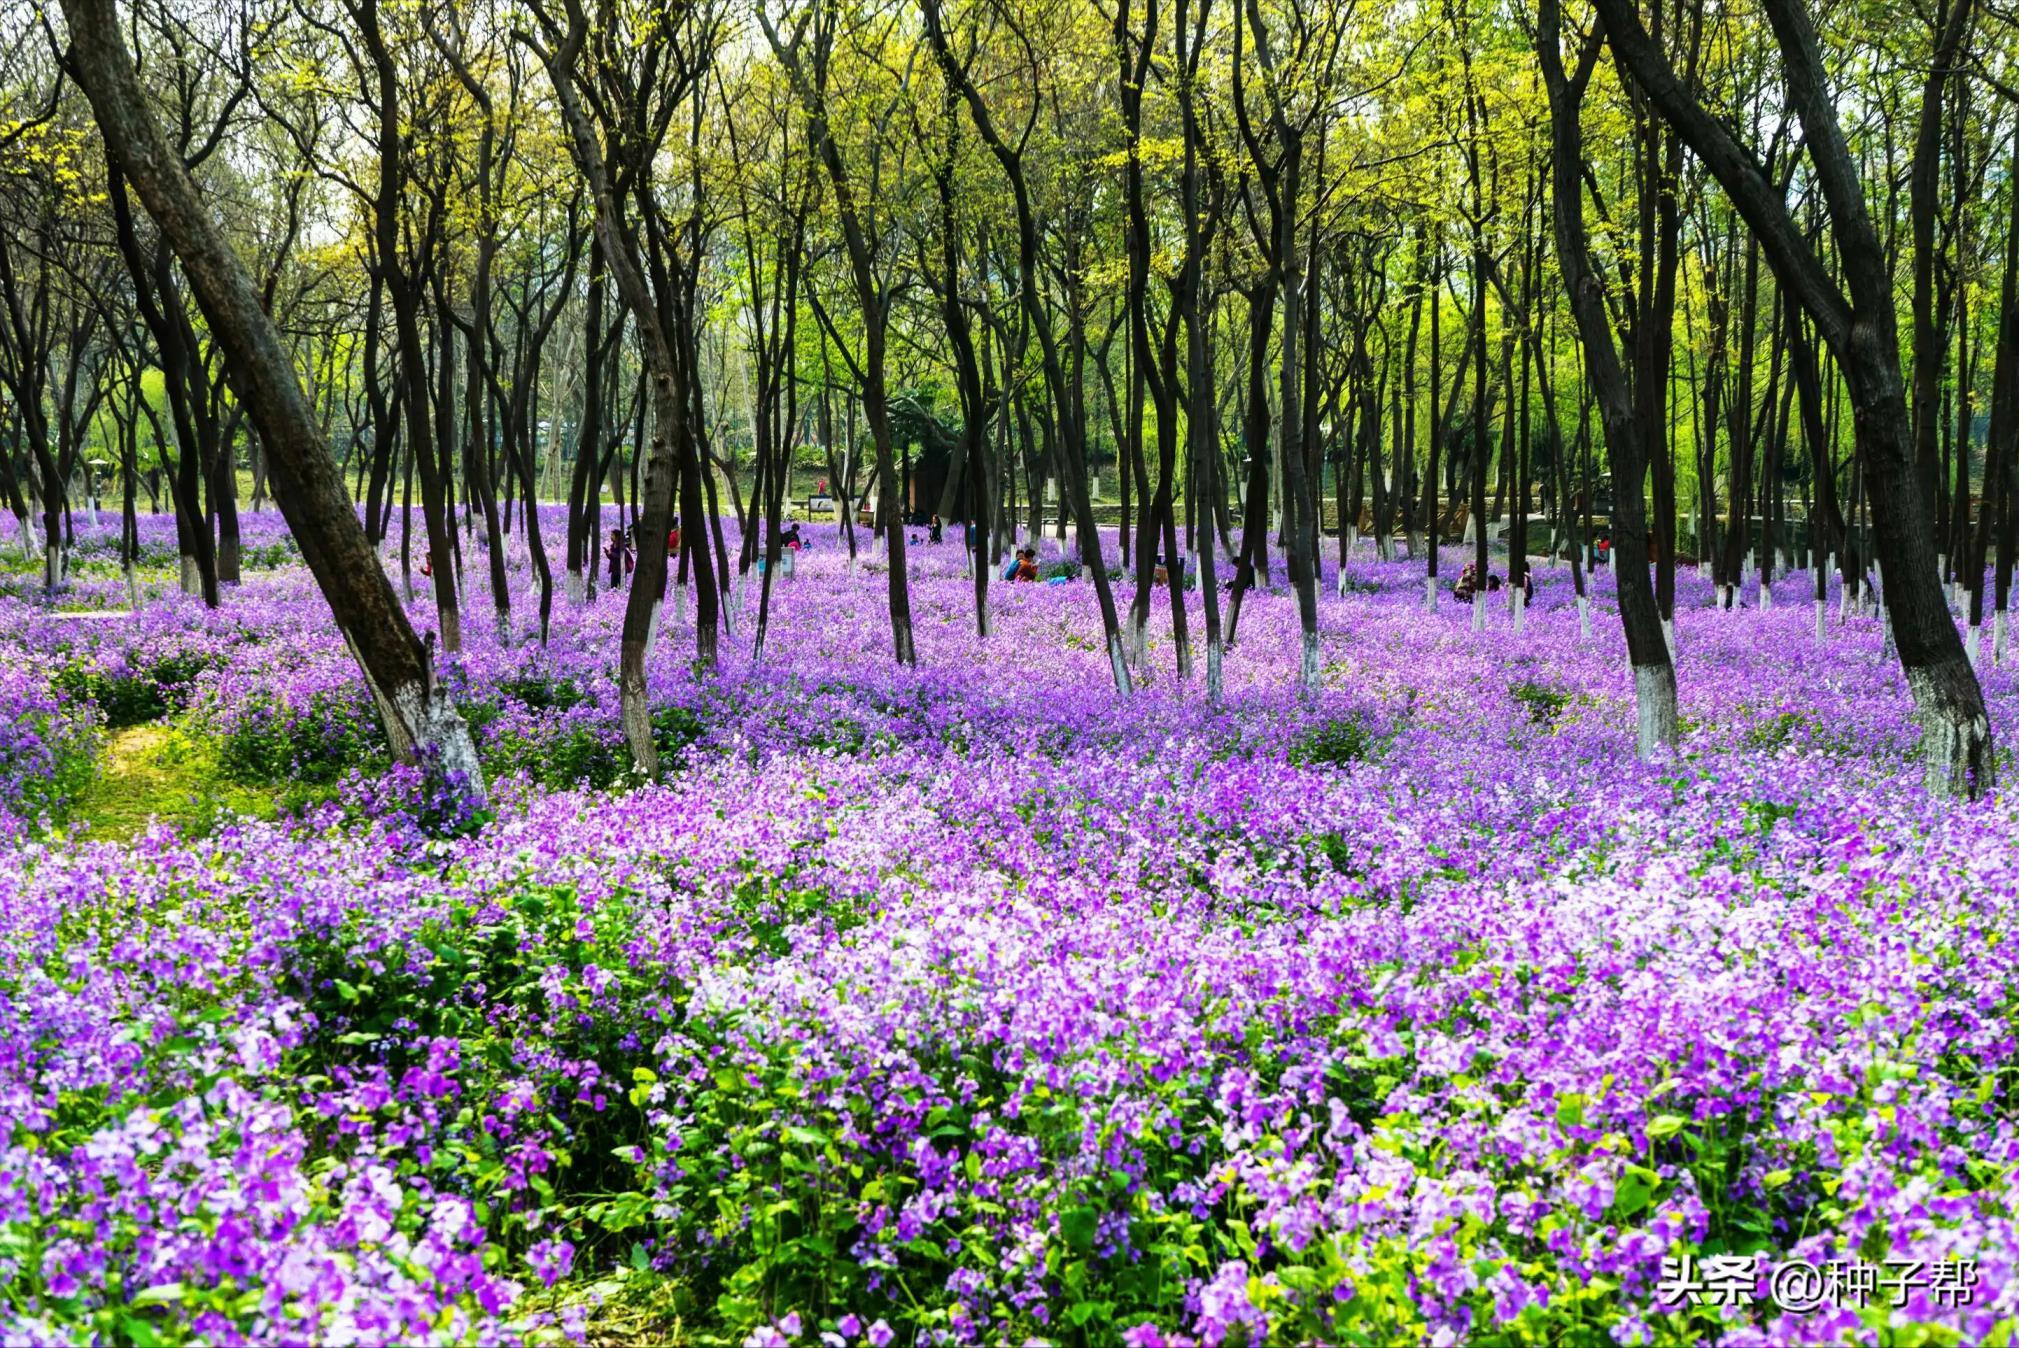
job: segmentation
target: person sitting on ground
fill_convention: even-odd
[[[1524,605],[1532,605],[1534,601],[1535,589],[1532,570],[1524,568],[1522,575],[1522,589]]]
[[[1018,552],[1018,561],[1012,579],[1018,582],[1035,582],[1040,579],[1037,563],[1036,549],[1027,547]]]
[[[797,552],[804,546],[798,523],[794,522],[787,527],[781,536],[781,546]]]
[[[943,542],[943,535],[944,527],[941,519],[937,514],[933,514],[930,519],[928,530],[929,541],[934,544],[939,544]]]
[[[1470,603],[1478,587],[1476,565],[1468,563],[1463,569],[1460,576],[1453,589],[1453,596],[1456,601]]]
[[[1492,593],[1497,592],[1501,590],[1503,586],[1502,578],[1495,574],[1490,573],[1487,578],[1487,592]]]

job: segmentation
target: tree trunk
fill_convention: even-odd
[[[295,377],[294,369],[253,284],[145,106],[111,0],[64,0],[73,65],[106,140],[165,238],[179,257],[215,339],[226,352],[228,377],[262,437],[283,515],[381,709],[391,751],[401,761],[427,760],[481,802],[485,790],[473,742],[449,695],[434,679],[429,650],[416,637],[388,584],[345,492],[342,475]]]

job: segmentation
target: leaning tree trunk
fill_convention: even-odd
[[[1786,294],[1808,311],[1836,356],[1850,392],[1859,465],[1872,505],[1874,543],[1887,581],[1884,597],[1901,664],[1924,732],[1922,750],[1928,788],[1935,793],[1978,796],[1995,785],[1991,732],[1982,692],[1947,607],[1936,565],[1931,514],[1918,479],[1897,335],[1891,267],[1873,226],[1859,172],[1841,128],[1811,17],[1798,0],[1767,0],[1763,7],[1779,49],[1790,104],[1802,120],[1805,150],[1827,205],[1843,288],[1819,258],[1780,191],[1756,160],[1679,80],[1627,0],[1597,0],[1607,37],[1620,63],[1718,180],[1759,240]]]
[[[409,624],[352,507],[337,462],[296,379],[295,370],[251,280],[144,103],[133,66],[125,50],[113,0],[64,0],[74,72],[89,99],[106,142],[185,270],[215,340],[225,350],[229,380],[257,429],[268,456],[279,506],[381,710],[391,751],[401,762],[427,758],[447,774],[459,775],[478,802],[485,794],[473,740],[447,691],[434,680],[430,653]]]
[[[1614,479],[1613,544],[1616,557],[1623,549],[1626,562],[1617,571],[1617,596],[1635,683],[1638,756],[1648,762],[1679,739],[1678,695],[1673,663],[1662,629],[1645,557],[1647,534],[1643,488],[1648,466],[1644,440],[1599,281],[1592,266],[1582,211],[1582,97],[1596,63],[1598,47],[1588,43],[1575,75],[1567,76],[1560,59],[1560,21],[1556,0],[1543,0],[1537,47],[1550,104],[1553,155],[1552,190],[1559,263],[1584,350],[1589,381],[1599,405]]]

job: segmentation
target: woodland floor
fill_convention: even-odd
[[[230,781],[217,770],[215,747],[172,726],[156,723],[110,730],[100,751],[97,775],[73,806],[72,817],[91,841],[130,841],[156,822],[182,833],[204,833],[224,810],[269,819],[275,814],[272,794]]]

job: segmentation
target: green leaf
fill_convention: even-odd
[[[178,1303],[184,1298],[184,1285],[178,1281],[150,1286],[130,1299],[129,1304],[136,1307],[153,1305]]]
[[[1682,1116],[1673,1114],[1663,1114],[1651,1120],[1646,1127],[1646,1134],[1650,1140],[1660,1140],[1674,1135],[1686,1126],[1687,1121]]]
[[[1616,1188],[1611,1214],[1615,1221],[1623,1221],[1632,1217],[1646,1207],[1659,1183],[1659,1174],[1645,1167],[1627,1166]]]
[[[1090,1250],[1093,1245],[1099,1215],[1090,1206],[1082,1205],[1065,1211],[1060,1217],[1060,1229],[1062,1237],[1071,1248],[1082,1251]]]

